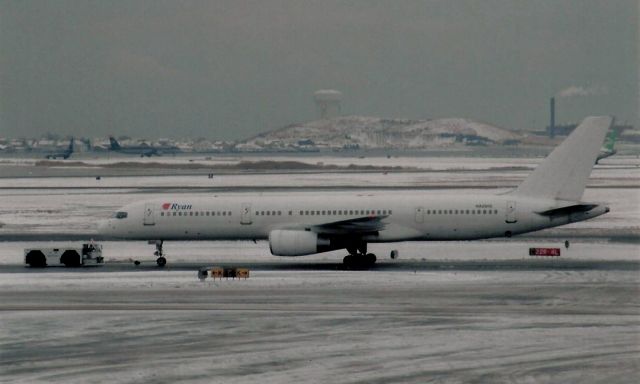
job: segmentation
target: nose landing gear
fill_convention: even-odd
[[[159,267],[163,267],[166,265],[167,261],[165,257],[164,258],[163,247],[163,240],[160,240],[156,241],[151,241],[149,242],[155,244],[156,248],[156,250],[153,255],[157,256],[157,258],[156,262]]]

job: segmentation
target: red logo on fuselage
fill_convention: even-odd
[[[169,203],[168,203],[163,203],[162,205],[162,209],[165,210],[191,210],[193,205],[189,204]]]

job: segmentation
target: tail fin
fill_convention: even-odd
[[[114,137],[110,136],[109,138],[110,142],[110,146],[112,150],[118,150],[121,148],[118,142]]]
[[[609,132],[605,139],[604,145],[604,149],[605,149],[609,152],[613,152],[614,150],[615,143],[617,138],[617,131],[614,129]]]
[[[586,117],[581,124],[557,147],[543,161],[515,190],[515,194],[533,197],[574,201],[579,201],[582,197],[586,184],[606,134],[612,123],[612,118],[608,116]]]
[[[75,138],[71,137],[67,151],[70,153],[73,153],[74,149],[74,139]]]

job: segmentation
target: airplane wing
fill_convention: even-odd
[[[314,232],[321,234],[334,235],[344,235],[348,234],[353,235],[355,234],[359,235],[363,235],[375,233],[384,229],[386,224],[381,221],[388,216],[384,215],[374,215],[339,221],[316,225],[311,226],[310,229]]]

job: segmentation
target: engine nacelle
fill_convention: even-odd
[[[300,230],[275,230],[270,232],[269,237],[270,250],[273,255],[284,256],[300,256],[324,252],[331,250],[329,239],[320,237],[315,232]]]

